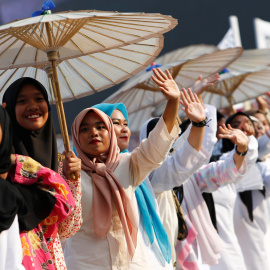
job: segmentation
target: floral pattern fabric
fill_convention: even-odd
[[[55,205],[50,215],[40,224],[34,229],[27,232],[23,232],[20,234],[23,251],[23,265],[28,270],[52,270],[56,269],[50,251],[52,250],[54,239],[57,238],[58,225],[70,214],[75,205],[75,202],[71,192],[65,180],[59,175],[53,171],[41,165],[29,157],[18,155],[16,155],[16,165],[15,169],[11,171],[10,176],[12,181],[23,185],[35,185],[54,196],[56,200]]]
[[[58,172],[66,181],[71,191],[75,201],[75,205],[72,211],[68,217],[59,224],[58,228],[58,232],[54,239],[51,252],[53,262],[54,262],[55,269],[60,270],[65,270],[67,269],[60,240],[60,238],[68,238],[72,236],[80,229],[82,222],[82,218],[81,197],[82,193],[81,188],[81,177],[77,180],[70,180],[66,179],[63,173],[63,165],[64,155],[58,154]]]

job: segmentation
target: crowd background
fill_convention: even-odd
[[[138,0],[134,1],[128,0],[119,0],[115,1],[107,0],[81,0],[77,1],[71,0],[54,0],[56,7],[53,12],[69,10],[88,10],[90,9],[125,12],[137,12],[160,13],[166,15],[170,15],[178,20],[178,26],[170,32],[165,34],[165,40],[164,47],[160,55],[178,48],[194,44],[199,44],[203,43],[217,45],[221,40],[227,31],[229,27],[228,17],[235,14],[238,18],[241,38],[244,49],[249,49],[256,48],[254,35],[253,18],[257,17],[263,20],[270,21],[269,13],[270,7],[270,2],[266,0],[260,0],[256,1],[250,0],[233,0],[221,1],[207,0],[203,1],[199,0],[172,0],[168,1],[158,0]],[[0,0],[0,25],[15,19],[24,18],[31,16],[33,10],[39,10],[42,2],[34,0]],[[73,101],[64,103],[68,127],[70,132],[71,125],[75,117],[81,109],[101,102],[122,86],[118,85],[101,92],[97,94]],[[55,105],[52,105],[52,110],[56,133],[60,133]]]

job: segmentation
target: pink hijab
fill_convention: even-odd
[[[93,188],[93,203],[94,225],[94,230],[97,236],[104,238],[110,230],[112,218],[112,200],[113,198],[124,232],[130,257],[132,259],[134,254],[137,242],[138,219],[132,202],[114,174],[114,171],[118,165],[120,158],[120,151],[117,144],[117,139],[114,131],[113,124],[109,116],[108,116],[100,110],[95,108],[87,108],[80,112],[75,119],[72,125],[72,137],[78,156],[82,161],[82,169],[92,178]],[[79,131],[81,123],[84,118],[89,111],[95,112],[104,122],[110,134],[110,145],[108,150],[105,155],[99,156],[94,160],[90,160],[86,153],[84,153],[79,140]]]

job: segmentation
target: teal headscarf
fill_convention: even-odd
[[[109,103],[99,103],[101,104],[94,105],[93,108],[96,108],[102,111],[110,117],[115,109],[117,109],[122,112],[122,113],[124,117],[127,121],[128,126],[129,126],[128,115],[127,109],[123,103],[117,103],[113,104]],[[126,148],[125,150],[120,153],[123,153],[130,152]]]
[[[156,211],[155,201],[147,185],[146,185],[144,181],[141,185],[136,188],[135,193],[141,218],[140,219],[140,223],[145,230],[147,234],[151,244],[153,244],[154,240],[154,234],[155,234],[158,244],[165,260],[169,263],[171,260],[171,246],[167,234],[163,225]],[[127,121],[129,126],[128,117],[128,113],[126,108],[123,103],[117,103],[113,104],[107,103],[101,103],[92,107],[99,109],[105,113],[110,117],[115,109],[120,110]],[[126,148],[125,150],[120,153],[129,152]]]

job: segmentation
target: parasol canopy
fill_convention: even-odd
[[[251,50],[244,50],[244,51],[241,56],[228,66],[227,68],[231,74],[238,75],[248,72],[252,72],[265,68],[270,65],[270,49],[253,49]]]
[[[57,73],[57,64],[64,60],[82,56],[106,51],[145,40],[166,32],[172,29],[177,25],[177,21],[171,17],[158,14],[106,12],[92,10],[88,11],[66,12],[51,14],[48,12],[39,16],[16,21],[0,26],[0,70],[19,68],[32,66],[37,67],[51,65],[50,78],[57,109],[62,134],[66,150],[70,150],[68,135],[64,111]]]
[[[123,102],[126,106],[129,114],[130,124],[130,128],[132,132],[139,131],[142,124],[151,117],[160,115],[163,111],[166,104],[166,100],[156,84],[151,80],[152,71],[146,72],[141,76],[132,78],[125,83],[125,85],[107,99],[104,102],[112,103]],[[197,58],[190,60],[185,60],[161,66],[161,70],[169,69],[179,88],[185,87],[186,88],[192,86],[201,74],[205,78],[223,70],[228,65],[241,55],[244,49],[240,48],[231,48],[224,50],[219,50],[212,53],[203,55]]]
[[[51,51],[57,51],[57,57],[56,62],[81,56],[104,51],[110,49],[121,47],[147,39],[166,32],[172,29],[177,25],[177,21],[171,17],[158,14],[105,12],[92,10],[89,11],[67,12],[41,15],[36,17],[29,18],[16,21],[0,26],[0,69],[8,69],[20,67],[44,65],[48,63],[47,53]]]
[[[204,92],[202,93],[202,97],[205,103],[214,105],[218,109],[229,107],[233,108],[232,105],[246,101],[261,95],[270,90],[270,69],[263,70],[254,72],[250,72],[235,76],[235,75],[231,73],[227,73],[221,74],[220,80],[213,85],[206,88]]]
[[[157,56],[163,48],[164,37],[161,34],[160,36],[122,47],[84,56],[63,61],[57,65],[57,71],[62,100],[63,102],[68,101],[98,92],[117,84],[131,77],[139,71],[147,67]],[[6,89],[16,80],[22,77],[31,77],[41,82],[46,88],[50,102],[55,103],[52,86],[49,78],[51,71],[51,64],[47,62],[47,65],[39,65],[38,68],[32,67],[28,67],[16,68],[4,70],[0,70],[0,100]]]

